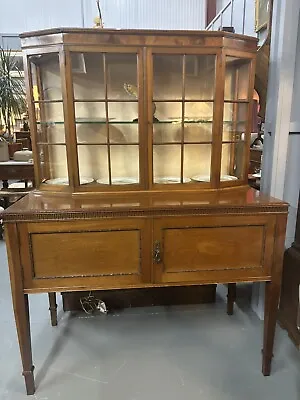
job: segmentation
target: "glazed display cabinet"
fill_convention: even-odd
[[[55,292],[179,286],[224,283],[229,284],[228,313],[232,313],[235,296],[235,283],[243,281],[266,282],[266,312],[263,357],[263,374],[270,375],[270,370],[280,284],[287,209],[287,204],[260,194],[247,186],[257,42],[254,38],[222,32],[180,31],[149,31],[93,29],[55,29],[21,34],[34,158],[36,190],[3,212],[7,240],[13,299],[27,391],[29,395],[35,392],[29,327],[28,294],[44,292],[49,293],[51,309],[55,314]]]
[[[31,105],[31,127],[34,139],[36,171],[36,181],[40,190],[79,192],[95,191],[146,190],[166,190],[165,185],[172,185],[168,189],[186,190],[246,185],[248,171],[253,89],[256,43],[255,39],[239,40],[208,35],[200,40],[194,35],[182,37],[182,46],[173,46],[171,36],[164,36],[164,43],[142,46],[140,38],[117,32],[98,33],[98,45],[91,43],[55,45],[30,48],[36,39],[34,36],[25,38],[29,101]],[[133,43],[121,43],[128,37]],[[119,37],[120,43],[113,43],[113,39]],[[226,47],[220,47],[223,41],[227,40]],[[200,45],[188,45],[193,40]]]

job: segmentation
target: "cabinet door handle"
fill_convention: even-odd
[[[162,261],[161,256],[161,248],[160,243],[159,241],[155,241],[154,246],[153,259],[154,263],[158,264]]]

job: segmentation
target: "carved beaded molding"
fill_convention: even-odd
[[[0,218],[2,218],[4,222],[31,221],[47,221],[51,220],[60,221],[69,220],[88,219],[128,217],[142,217],[165,216],[188,215],[194,215],[239,214],[245,215],[262,214],[268,213],[272,214],[287,213],[287,205],[275,206],[270,206],[239,207],[201,208],[177,209],[141,209],[118,211],[114,210],[84,211],[78,210],[80,211],[43,212],[29,213],[24,212],[23,214],[15,213],[4,213],[0,214]]]

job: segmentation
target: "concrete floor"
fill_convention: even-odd
[[[227,316],[223,299],[224,289],[220,287],[217,303],[209,305],[142,308],[130,309],[114,315],[91,317],[81,313],[75,316],[59,311],[59,326],[53,329],[49,324],[47,295],[34,295],[30,297],[33,351],[37,389],[36,395],[31,397],[40,400],[52,399],[93,400],[149,400],[158,399],[187,400],[201,399],[206,400],[300,400],[300,354],[289,340],[286,333],[278,327],[277,332],[272,376],[264,378],[260,372],[261,362],[262,323],[249,308],[249,303],[246,298],[235,310],[235,316]],[[0,247],[1,278],[0,285],[0,320],[1,326],[0,349],[0,400],[19,400],[28,398],[25,394],[11,302],[5,245],[2,241]]]

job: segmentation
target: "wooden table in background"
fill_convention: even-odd
[[[3,182],[3,188],[7,189],[9,187],[8,180],[25,180],[25,187],[28,180],[34,182],[34,167],[33,163],[24,162],[16,161],[11,160],[11,161],[0,162],[0,178]]]

